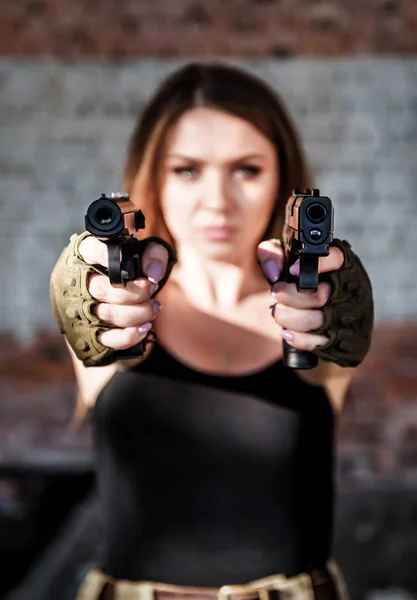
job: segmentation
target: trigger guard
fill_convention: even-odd
[[[142,359],[146,351],[147,344],[154,343],[158,340],[155,332],[151,330],[147,334],[146,338],[139,342],[134,346],[125,350],[117,351],[115,353],[115,360],[123,360],[138,359]]]
[[[112,240],[106,240],[105,243],[107,247],[108,253],[108,274],[110,281],[111,285],[118,287],[124,287],[125,283],[122,279],[122,272],[120,260],[120,244]]]

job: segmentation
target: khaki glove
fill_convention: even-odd
[[[107,269],[99,265],[89,265],[82,258],[79,252],[79,246],[83,239],[92,234],[85,232],[80,235],[73,234],[68,245],[61,254],[51,274],[50,283],[50,295],[52,310],[61,333],[65,335],[72,349],[85,366],[104,366],[112,363],[120,358],[131,358],[130,350],[116,350],[102,345],[97,338],[98,334],[114,327],[104,322],[93,313],[92,308],[97,303],[88,290],[89,276],[95,273],[108,276]],[[160,291],[165,284],[176,261],[176,256],[172,247],[162,239],[154,236],[139,241],[139,251],[140,257],[149,243],[155,242],[165,246],[169,256],[165,275],[158,284],[158,289],[154,292],[153,297]],[[144,340],[139,344],[143,351],[148,340]],[[149,332],[149,336],[155,341],[155,335]]]
[[[88,291],[88,281],[91,274],[97,273],[107,275],[106,270],[101,267],[87,264],[83,260],[78,251],[81,241],[91,234],[85,231],[82,235],[73,234],[68,245],[63,251],[53,269],[50,279],[50,295],[52,310],[60,332],[65,335],[76,356],[87,366],[107,365],[114,361],[116,351],[100,344],[97,339],[97,334],[110,327],[92,313],[92,308],[97,302]]]

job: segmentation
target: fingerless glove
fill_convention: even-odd
[[[97,302],[91,295],[88,289],[89,276],[95,273],[107,275],[106,270],[98,265],[89,265],[81,257],[78,251],[81,241],[91,234],[85,232],[81,235],[73,234],[68,245],[61,254],[51,273],[50,282],[50,295],[52,310],[60,332],[65,335],[72,349],[85,366],[102,366],[112,363],[115,359],[115,350],[105,347],[97,341],[97,333],[111,328],[92,313],[92,308]]]
[[[316,310],[322,310],[325,318],[322,326],[312,332],[328,336],[329,340],[325,345],[316,347],[312,352],[322,359],[334,362],[343,367],[353,367],[359,365],[364,359],[370,348],[374,321],[374,308],[372,286],[366,270],[348,242],[335,239],[330,245],[335,246],[341,250],[344,256],[344,263],[339,270],[319,275],[319,281],[328,281],[333,289],[325,306]]]

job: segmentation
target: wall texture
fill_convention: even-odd
[[[417,512],[417,293],[415,248],[417,224],[417,64],[417,14],[413,0],[320,1],[302,0],[161,0],[120,3],[104,0],[93,11],[89,2],[66,3],[55,0],[3,0],[0,28],[0,511],[4,518],[0,527],[0,559],[13,540],[14,551],[29,547],[28,524],[52,473],[86,473],[93,461],[88,418],[80,428],[74,424],[75,382],[69,358],[49,310],[48,285],[50,270],[71,233],[82,229],[86,206],[102,192],[119,191],[126,145],[134,121],[158,82],[177,64],[200,57],[232,60],[261,76],[281,93],[302,135],[320,190],[334,200],[336,234],[349,240],[363,260],[373,282],[376,307],[376,328],[371,352],[356,374],[338,430],[338,463],[339,501],[336,531],[336,552],[342,563],[355,600],[405,600],[417,597]]]
[[[56,0],[3,0],[0,30],[0,54],[29,57],[40,54],[68,58],[90,58],[119,59],[155,56],[162,58],[177,56],[216,55],[240,57],[282,57],[306,55],[344,56],[358,54],[389,55],[403,56],[415,53],[417,48],[416,30],[417,20],[414,0],[326,0],[150,0],[132,1],[103,0],[91,10],[89,0],[67,3]]]
[[[82,230],[86,206],[103,192],[118,191],[127,140],[136,118],[155,86],[179,61],[157,61],[149,59],[123,64],[102,64],[90,61],[74,64],[52,61],[0,61],[0,119],[2,130],[0,145],[0,240],[3,292],[0,298],[0,328],[24,338],[33,336],[39,329],[54,329],[48,299],[48,281],[50,270],[71,232]],[[414,193],[417,185],[417,63],[411,59],[369,59],[309,59],[238,61],[280,91],[301,131],[320,189],[335,202],[335,234],[349,240],[364,261],[374,281],[377,321],[401,321],[417,319],[417,280],[409,276],[417,228],[417,212]],[[14,318],[19,308],[19,319]]]

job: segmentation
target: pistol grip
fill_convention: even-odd
[[[145,339],[140,342],[134,346],[124,350],[120,350],[116,352],[115,359],[118,360],[142,359],[145,352],[147,344],[154,343],[157,339],[156,334],[152,331],[150,331]]]
[[[295,369],[310,369],[316,367],[318,363],[318,357],[314,354],[310,352],[304,351],[299,350],[293,347],[284,340],[283,341],[283,359],[285,366]]]

